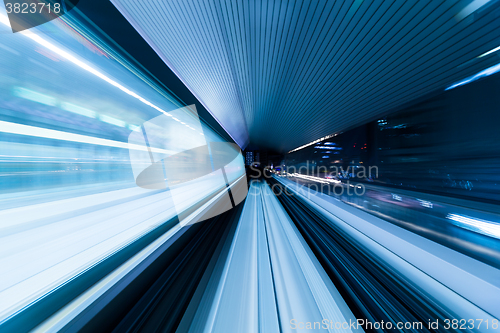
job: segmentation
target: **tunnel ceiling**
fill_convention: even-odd
[[[478,56],[500,45],[499,4],[493,1],[300,1],[203,1],[112,0],[112,2],[164,61],[212,114],[241,147],[249,145],[285,152],[322,137],[368,121],[397,107],[434,91],[442,90],[451,84],[498,62],[498,55]]]

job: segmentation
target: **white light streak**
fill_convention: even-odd
[[[55,106],[57,102],[55,98],[41,93],[24,88],[20,87],[14,87],[13,92],[16,96],[39,103],[51,106]]]
[[[429,201],[418,199],[417,199],[422,207],[429,208],[433,208],[433,203]]]
[[[127,124],[123,121],[106,115],[99,115],[100,120],[107,123],[118,126],[123,127],[127,126],[125,125]]]
[[[392,193],[391,194],[393,199],[398,201],[402,201],[402,197],[396,194]]]
[[[64,102],[61,103],[61,108],[67,111],[78,114],[88,117],[92,118],[96,118],[96,112],[79,106],[70,103]]]
[[[310,180],[326,184],[332,184],[330,183],[339,184],[341,183],[341,181],[332,179],[328,179],[324,178],[311,176],[299,174],[297,173],[292,173],[294,174],[289,174],[293,177],[300,178],[308,180]]]
[[[481,58],[495,52],[500,50],[500,46],[497,47],[489,51],[478,56],[477,58]]]
[[[137,99],[143,103],[149,106],[166,115],[170,116],[167,112],[120,84],[86,63],[69,53],[53,44],[29,30],[25,30],[18,33],[27,37],[69,61],[81,68],[89,72],[112,85],[116,87],[127,94]],[[0,23],[2,23],[10,28],[10,23],[7,17],[0,14]]]
[[[139,145],[131,144],[124,142],[117,141],[99,138],[83,135],[37,127],[14,123],[0,121],[0,132],[21,135],[51,139],[74,142],[84,143],[103,146],[137,150],[148,151],[147,147]],[[150,150],[158,153],[171,155],[173,152],[167,150],[151,147]]]
[[[445,89],[445,91],[448,90],[452,89],[459,86],[472,82],[481,78],[484,77],[500,72],[500,64],[497,64],[482,71],[470,77],[456,83],[452,85]]]
[[[452,220],[455,225],[459,226],[472,231],[481,233],[490,236],[497,238],[500,238],[500,224],[498,223],[471,217],[457,214],[448,214],[447,217],[448,219]]]
[[[291,153],[300,150],[304,148],[322,141],[333,137],[337,136],[337,134],[331,134],[333,135],[329,135],[316,140],[309,143],[301,146],[290,151],[287,153]]]

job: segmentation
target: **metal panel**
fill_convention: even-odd
[[[499,3],[495,1],[479,1],[477,6],[471,6],[471,1],[446,0],[442,1],[262,1],[196,1],[112,0],[112,2],[222,125],[242,148],[249,142],[263,148],[287,151],[324,136],[370,120],[398,106],[440,89],[497,63],[499,57],[495,54],[477,58],[482,54],[500,45]]]

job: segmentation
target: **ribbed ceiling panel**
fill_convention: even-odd
[[[471,1],[398,1],[260,1],[205,1],[111,0],[121,12],[241,146],[251,143],[261,147],[274,149],[284,152],[324,136],[367,121],[393,108],[460,80],[498,62],[497,54],[476,58],[481,54],[500,45],[500,23],[498,2],[493,1],[473,12],[466,11]]]

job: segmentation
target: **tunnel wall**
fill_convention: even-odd
[[[378,174],[373,173],[371,179],[356,179],[383,185],[497,202],[500,200],[500,178],[498,165],[500,161],[500,133],[498,129],[500,118],[500,97],[497,92],[500,87],[500,78],[498,74],[435,95],[413,105],[395,111],[383,117],[344,132],[328,140],[286,155],[285,167],[298,169],[302,167],[301,172],[325,174],[325,167],[328,172],[341,167],[345,170],[350,166],[354,168],[373,166],[377,168]],[[337,147],[334,151],[325,148],[329,147]]]

